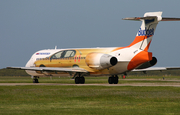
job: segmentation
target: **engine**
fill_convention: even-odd
[[[91,68],[97,69],[99,70],[108,68],[113,66],[117,64],[118,61],[116,57],[114,57],[111,55],[102,53],[98,53],[94,52],[95,53],[90,53],[86,56],[86,60],[85,61],[87,65]]]
[[[157,61],[156,57],[152,57],[152,60],[144,63],[137,68],[135,69],[143,69],[148,68],[155,65],[157,62]]]

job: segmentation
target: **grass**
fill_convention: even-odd
[[[120,115],[118,114],[127,115],[145,115],[143,114],[150,115],[175,115],[180,113],[180,87],[157,87],[153,86],[151,87],[147,87],[115,86],[69,86],[56,85],[50,86],[32,85],[26,86],[0,86],[0,114],[2,115],[7,114],[12,115],[24,114],[29,115],[34,114],[41,115],[47,114],[60,115],[58,114],[67,115],[104,115]],[[120,83],[132,83],[155,82],[161,83],[164,82],[174,82],[172,81],[164,81],[159,77],[155,76],[149,77],[136,77],[136,79],[145,79],[145,81],[141,80],[133,80],[135,76],[130,76],[126,79],[120,79]],[[3,83],[21,83],[19,82],[31,83],[32,79],[29,77],[15,77],[8,76],[4,77],[0,77],[0,82]],[[65,77],[53,77],[52,80],[48,77],[39,78],[41,83],[67,83],[74,84],[74,81],[69,78]],[[87,77],[85,82],[90,84],[97,83],[103,84],[107,82],[107,77]],[[180,80],[177,76],[171,76],[164,78],[170,80]]]
[[[178,87],[129,87],[93,86],[0,86],[0,114],[50,114],[74,115],[89,114],[89,115],[93,114],[97,114],[97,115],[101,114],[106,115],[113,114],[111,115],[120,114],[129,114],[134,115],[155,114],[159,115],[164,114],[180,114],[180,91]]]

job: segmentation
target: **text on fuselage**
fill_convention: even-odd
[[[138,32],[138,36],[147,36],[154,35],[154,28],[149,29],[145,28],[145,30],[143,30],[140,28]]]

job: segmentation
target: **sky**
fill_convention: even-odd
[[[53,49],[56,45],[59,49],[64,48],[80,48],[103,47],[121,47],[129,45],[134,39],[138,30],[139,30],[141,23],[140,21],[132,21],[122,20],[122,18],[131,17],[142,17],[145,12],[163,11],[162,17],[175,17],[180,18],[180,0],[150,0],[152,1],[146,0],[0,0],[0,69],[11,66],[23,67],[34,53],[39,50],[46,49]],[[180,21],[160,22],[157,27],[149,50],[156,57],[158,61],[156,65],[158,67],[165,67],[180,66],[180,42],[179,33]]]

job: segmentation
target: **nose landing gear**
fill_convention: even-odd
[[[38,79],[39,77],[38,76],[34,76],[33,79],[33,83],[39,83]]]

